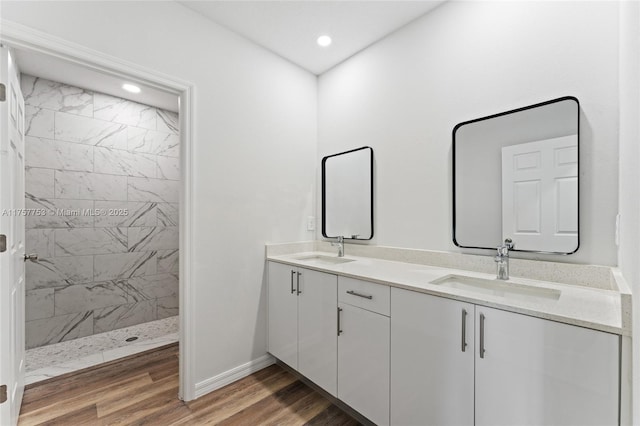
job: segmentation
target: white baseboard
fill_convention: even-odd
[[[195,398],[197,398],[236,381],[266,367],[275,363],[276,359],[268,353],[258,358],[242,365],[236,367],[212,377],[197,383],[195,389]]]

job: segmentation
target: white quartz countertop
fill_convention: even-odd
[[[557,290],[561,292],[559,298],[529,297],[506,297],[457,288],[444,287],[431,282],[451,275],[494,280],[495,275],[476,272],[363,257],[344,256],[352,261],[347,263],[333,264],[312,259],[303,258],[314,256],[336,257],[335,253],[319,252],[303,252],[292,254],[267,256],[267,260],[358,279],[481,305],[555,321],[621,335],[630,335],[630,331],[623,328],[621,301],[621,292],[613,290],[607,290],[521,278],[515,278],[500,282]]]

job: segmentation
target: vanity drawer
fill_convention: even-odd
[[[388,286],[350,278],[338,276],[338,298],[339,302],[349,303],[348,304],[366,309],[383,315],[390,316],[390,287]]]

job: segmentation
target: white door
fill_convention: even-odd
[[[300,291],[298,299],[298,371],[333,396],[337,395],[337,276],[306,269],[299,268],[300,278]]]
[[[367,418],[380,426],[389,425],[389,380],[390,358],[389,348],[390,342],[390,321],[389,317],[372,312],[344,303],[339,303],[340,313],[340,335],[338,339],[338,398]]]
[[[0,383],[2,395],[6,389],[6,401],[0,404],[0,425],[12,425],[17,423],[24,387],[24,300],[25,294],[24,241],[25,229],[24,218],[19,211],[24,208],[24,101],[20,88],[17,68],[9,51],[0,47],[1,59],[0,81],[5,87],[5,100],[0,102],[0,232],[2,240],[6,237],[6,245],[0,242],[0,278]]]
[[[474,425],[474,305],[396,288],[391,288],[391,425]]]
[[[298,300],[296,287],[297,283],[296,268],[275,262],[268,262],[268,348],[270,353],[294,369],[298,369]]]
[[[619,384],[619,352],[620,336],[476,305],[475,420],[476,426],[489,425],[538,425],[619,425],[618,412]]]
[[[577,135],[562,137],[515,145],[502,148],[502,213],[503,239],[510,238],[514,241],[516,249],[570,253],[577,249],[578,215],[578,168]]]

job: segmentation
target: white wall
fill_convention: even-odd
[[[2,17],[196,84],[194,195],[195,204],[193,285],[195,296],[195,382],[203,380],[259,357],[266,352],[265,290],[263,279],[264,242],[306,240],[313,236],[306,232],[306,217],[313,214],[315,206],[316,132],[316,77],[269,52],[227,31],[174,2],[18,2],[2,1]]]
[[[365,145],[374,147],[376,166],[376,235],[373,244],[455,251],[451,238],[451,129],[459,122],[565,95],[578,96],[582,105],[581,188],[581,249],[576,255],[552,259],[583,263],[616,264],[614,229],[618,200],[618,4],[601,2],[449,2],[321,76],[318,103],[319,144],[316,148],[316,77],[171,2],[114,2],[2,2],[2,17],[195,83],[197,112],[195,135],[195,259],[194,272],[196,332],[195,381],[201,381],[266,353],[263,271],[263,242],[305,240],[312,236],[305,229],[307,215],[322,212],[315,193],[316,170],[322,156]],[[621,251],[622,263],[627,255],[629,274],[638,275],[636,237],[630,237]],[[629,171],[620,175],[637,193],[636,157],[626,162]],[[623,211],[635,212],[637,202],[633,200]],[[622,150],[636,149],[629,142]]]
[[[614,235],[618,193],[618,4],[602,2],[448,2],[319,77],[319,157],[364,145],[373,146],[376,165],[376,235],[373,242],[381,245],[450,251],[458,251],[451,240],[451,132],[456,123],[567,95],[577,96],[581,103],[581,189],[580,193],[581,247],[576,254],[569,256],[535,256],[543,259],[570,262],[616,265],[617,257]]]
[[[640,4],[636,2],[626,2],[621,5],[620,16],[620,91],[620,186],[619,190],[620,232],[619,261],[621,271],[632,288],[633,296],[633,366],[634,424],[640,424],[640,271],[640,170],[638,166],[640,160]]]

